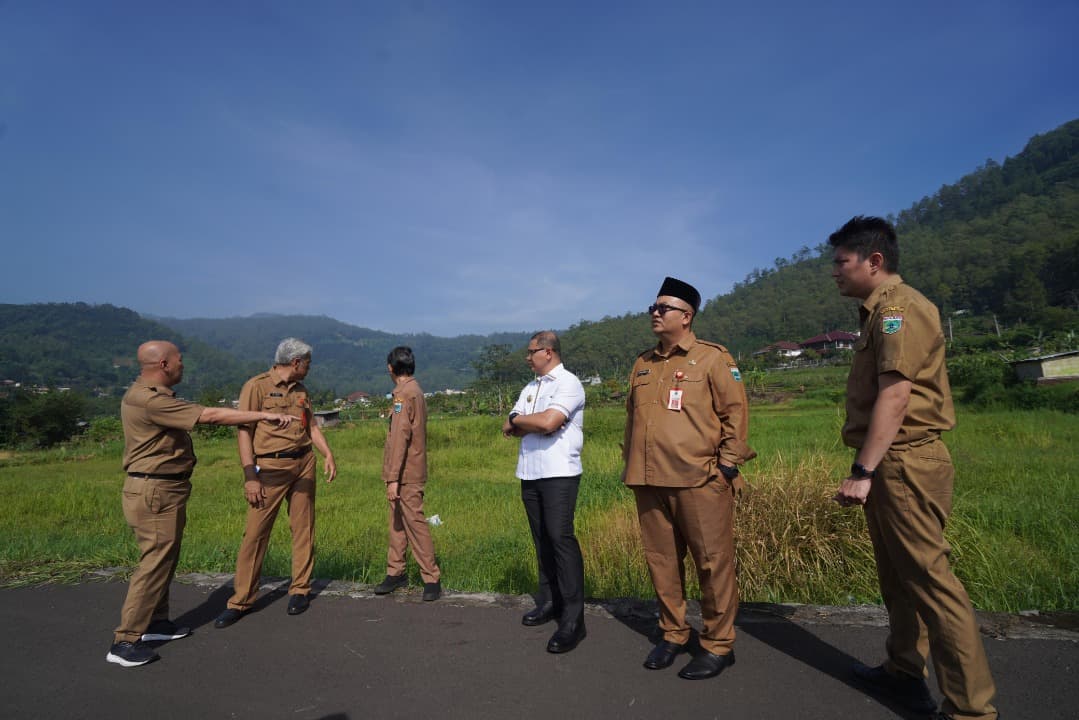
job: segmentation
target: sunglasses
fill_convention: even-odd
[[[691,309],[681,308],[661,303],[653,304],[648,307],[648,314],[652,314],[658,311],[662,315],[663,315],[670,311],[691,312]]]

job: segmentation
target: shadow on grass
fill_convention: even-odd
[[[498,592],[506,594],[529,594],[535,602],[538,579],[533,555],[526,560],[518,558],[504,567],[501,577],[496,588]]]

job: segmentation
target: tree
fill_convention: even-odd
[[[42,394],[38,394],[20,390],[0,400],[0,441],[10,446],[25,445],[36,447],[47,447],[70,439],[78,430],[78,424],[86,406],[86,399],[77,393],[52,391]]]
[[[516,385],[527,381],[529,377],[528,367],[521,356],[508,344],[492,344],[483,348],[479,358],[471,362],[478,376],[477,384],[481,386],[489,386]]]

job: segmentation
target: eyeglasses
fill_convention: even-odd
[[[662,303],[653,304],[648,307],[648,314],[652,314],[658,311],[662,315],[663,315],[670,311],[691,312],[691,309],[681,308]]]
[[[542,347],[538,348],[526,348],[526,357],[531,357],[534,353],[545,350],[550,350],[550,348],[545,348]]]

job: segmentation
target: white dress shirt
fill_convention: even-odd
[[[520,480],[536,480],[555,477],[569,477],[583,474],[580,456],[583,443],[583,422],[585,399],[584,389],[578,378],[560,363],[548,373],[530,382],[522,391],[512,411],[522,415],[531,415],[553,408],[565,416],[566,420],[561,427],[550,434],[530,433],[521,438],[516,475]]]

